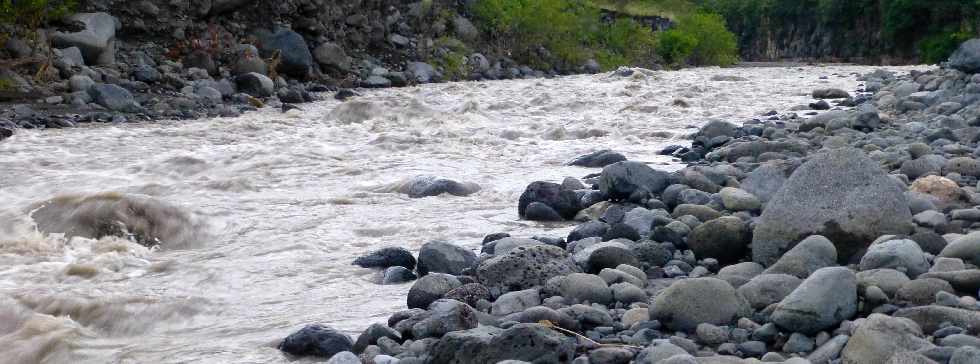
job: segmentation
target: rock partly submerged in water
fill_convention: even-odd
[[[313,324],[305,327],[299,331],[288,336],[280,343],[278,348],[284,352],[298,356],[311,356],[329,358],[339,353],[351,350],[354,344],[353,340],[349,336],[329,327],[317,324]]]
[[[46,233],[63,233],[68,237],[77,236],[96,239],[108,236],[115,236],[130,239],[147,246],[158,246],[168,249],[184,248],[200,244],[207,240],[206,225],[193,215],[176,206],[145,196],[116,193],[103,193],[91,195],[75,195],[63,196],[32,205],[29,209],[39,231]]]
[[[475,183],[469,182],[459,182],[454,180],[433,176],[417,176],[395,185],[394,190],[400,193],[406,194],[412,198],[418,198],[438,196],[444,194],[449,194],[455,196],[468,196],[480,191],[481,187]]]

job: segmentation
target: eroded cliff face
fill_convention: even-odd
[[[914,46],[916,39],[905,39],[894,42],[886,38],[881,27],[880,13],[872,12],[843,23],[834,20],[822,21],[814,15],[793,18],[777,19],[763,17],[758,26],[747,26],[739,24],[730,24],[730,28],[738,37],[741,58],[746,61],[825,61],[891,65],[916,63],[918,59]]]

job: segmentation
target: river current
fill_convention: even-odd
[[[601,149],[612,149],[661,169],[676,170],[682,165],[656,153],[665,145],[690,143],[682,138],[713,118],[741,122],[772,110],[783,112],[809,101],[813,88],[859,89],[857,74],[873,71],[872,67],[834,65],[821,67],[702,68],[668,72],[638,70],[628,77],[609,73],[544,79],[436,84],[405,88],[357,91],[363,95],[343,103],[329,98],[286,113],[270,108],[227,119],[89,126],[59,130],[23,130],[0,144],[0,363],[307,363],[315,360],[286,358],[275,347],[283,337],[309,323],[322,323],[355,335],[374,322],[384,322],[392,312],[403,309],[409,285],[377,285],[378,273],[350,265],[355,257],[381,247],[400,246],[415,251],[425,242],[440,238],[476,250],[487,233],[508,232],[516,236],[565,236],[572,225],[519,221],[516,203],[526,184],[538,180],[560,181],[567,176],[581,177],[599,170],[564,166],[573,157]],[[88,215],[99,213],[131,218],[134,226],[148,225],[158,239],[151,242],[111,237],[97,240],[57,232],[59,219],[75,219],[77,228],[110,229],[114,226],[83,226]],[[444,196],[413,199],[399,192],[407,181],[424,174],[480,184],[480,192],[466,197]]]

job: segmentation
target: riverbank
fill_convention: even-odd
[[[814,102],[809,93],[816,88],[858,89],[860,84],[852,74],[870,73],[876,68],[829,65],[825,67],[731,69],[701,68],[667,72],[635,70],[629,77],[610,73],[542,79],[429,84],[400,88],[358,90],[362,95],[343,102],[331,98],[303,105],[303,112],[265,108],[233,118],[117,124],[50,130],[22,130],[0,145],[0,194],[5,201],[0,238],[0,294],[11,331],[4,331],[3,358],[30,354],[57,363],[102,363],[126,358],[142,362],[179,362],[194,361],[287,363],[297,361],[275,348],[283,338],[309,323],[323,323],[355,337],[372,323],[386,322],[391,313],[405,308],[410,284],[381,285],[380,271],[350,265],[357,257],[384,247],[403,247],[415,254],[430,240],[443,239],[477,252],[485,235],[504,231],[518,237],[566,237],[576,224],[569,222],[537,222],[518,219],[516,207],[524,188],[535,180],[561,182],[566,176],[583,177],[601,169],[563,165],[578,156],[602,149],[613,149],[632,159],[674,172],[685,165],[657,152],[672,144],[690,145],[683,137],[713,119],[741,121],[755,119],[772,110],[787,111]],[[108,192],[122,193],[148,209],[122,210],[134,225],[143,216],[161,226],[184,226],[159,205],[169,205],[208,223],[210,235],[179,249],[165,243],[152,251],[129,240],[109,237],[99,240],[37,233],[22,217],[33,205],[60,196],[100,196]],[[481,186],[481,191],[469,195],[411,198],[401,186],[425,174]],[[19,329],[43,324],[44,329],[27,334]],[[93,216],[88,209],[74,216]],[[896,68],[901,74],[917,68]]]
[[[516,210],[521,219],[579,223],[564,237],[534,237],[498,231],[484,237],[479,253],[450,244],[432,241],[422,246],[416,261],[408,251],[371,253],[354,263],[385,269],[385,278],[404,280],[412,268],[420,275],[407,294],[406,309],[365,330],[356,342],[326,326],[312,325],[285,338],[279,348],[289,354],[325,356],[335,363],[491,363],[495,362],[586,363],[833,363],[970,363],[980,357],[976,335],[980,333],[980,243],[978,132],[977,45],[967,43],[946,69],[895,74],[882,70],[856,75],[863,84],[855,89],[813,88],[814,103],[798,109],[831,109],[834,99],[838,109],[820,113],[769,112],[740,124],[712,120],[693,134],[693,144],[668,147],[662,152],[690,163],[673,173],[609,150],[575,159],[577,164],[603,168],[599,174],[530,183],[521,195]]]

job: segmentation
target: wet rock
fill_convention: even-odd
[[[532,202],[526,207],[524,218],[531,221],[563,221],[564,219],[559,213],[549,206],[540,202]]]
[[[608,149],[606,150],[601,150],[580,156],[569,162],[568,165],[585,167],[590,168],[600,168],[619,162],[627,160],[625,156],[619,153]]]
[[[505,254],[484,261],[477,267],[476,274],[477,280],[489,288],[492,295],[497,296],[507,292],[529,289],[535,286],[542,286],[550,279],[556,276],[563,276],[579,271],[578,267],[572,262],[567,252],[563,249],[548,245],[539,245],[528,247],[519,247]]]
[[[271,79],[259,73],[252,72],[238,76],[235,80],[239,91],[255,97],[267,97],[272,95],[275,90],[275,84]]]
[[[122,27],[120,21],[109,14],[100,12],[101,13],[79,13],[68,17],[67,21],[83,23],[84,29],[78,32],[71,33],[55,32],[51,39],[52,43],[59,48],[77,47],[81,50],[87,65],[109,65],[115,63],[115,47],[116,31]]]
[[[431,361],[435,363],[473,364],[495,363],[506,360],[521,360],[529,362],[552,363],[570,362],[575,356],[575,341],[541,325],[535,324],[516,324],[505,330],[487,326],[469,330],[453,332],[446,335],[432,348]]]
[[[746,283],[738,287],[737,291],[748,303],[753,308],[759,310],[764,308],[774,303],[780,302],[797,288],[804,280],[788,274],[763,274],[753,278]]]
[[[305,327],[299,331],[288,336],[278,346],[279,350],[297,356],[313,356],[326,358],[330,358],[336,354],[346,351],[351,351],[354,343],[349,336],[331,328],[317,324],[313,324]]]
[[[439,273],[432,273],[422,277],[415,282],[409,291],[407,297],[407,308],[420,308],[425,309],[433,302],[443,297],[447,293],[463,284],[455,277],[451,275]]]
[[[850,97],[849,93],[843,90],[839,89],[831,88],[826,89],[815,89],[812,93],[812,97],[816,99],[841,99]]]
[[[447,193],[456,196],[467,196],[480,191],[480,186],[474,183],[467,182],[463,183],[448,179],[432,176],[415,176],[399,190],[404,192],[411,198],[419,198],[437,196]]]
[[[666,172],[656,170],[640,162],[625,161],[612,164],[604,168],[599,179],[599,189],[612,200],[639,200],[648,195],[661,192],[668,186],[668,176]]]
[[[674,330],[683,331],[694,330],[698,324],[707,323],[718,325],[727,325],[739,317],[744,317],[748,308],[747,304],[731,285],[724,281],[714,278],[693,278],[677,281],[658,295],[651,303],[650,320],[657,320]]]
[[[559,184],[547,182],[534,182],[527,187],[520,197],[518,207],[519,216],[523,218],[527,218],[527,210],[530,205],[535,202],[543,204],[552,209],[564,219],[573,219],[581,208],[578,197],[574,191],[564,190]]]
[[[796,170],[778,194],[768,204],[755,228],[752,245],[754,261],[767,265],[774,264],[782,254],[793,247],[802,238],[812,235],[823,235],[833,242],[837,250],[839,262],[846,262],[854,255],[866,248],[875,238],[887,234],[908,234],[912,228],[911,214],[902,189],[881,170],[879,166],[860,151],[845,148],[829,151],[814,157]]]
[[[610,228],[608,223],[598,221],[590,221],[583,224],[579,225],[570,232],[566,240],[569,242],[574,242],[582,239],[594,237],[598,237],[600,238],[606,234]]]
[[[980,72],[980,39],[971,39],[961,44],[957,50],[950,56],[948,66],[954,69],[970,74]]]
[[[352,351],[356,353],[362,353],[368,346],[377,344],[378,340],[383,337],[389,338],[397,341],[401,341],[401,337],[397,331],[383,324],[378,323],[374,323],[367,328],[361,335],[359,335],[357,340],[352,347]]]
[[[688,237],[688,245],[698,258],[714,258],[723,264],[735,262],[744,257],[752,238],[752,234],[747,224],[737,217],[725,216],[708,221],[694,228]]]
[[[886,363],[895,353],[903,351],[912,351],[932,347],[931,343],[925,339],[921,329],[915,322],[907,319],[892,317],[880,314],[872,314],[855,332],[853,337],[847,343],[842,354],[843,362],[847,364]]]
[[[911,277],[915,277],[928,271],[930,266],[918,244],[911,240],[905,239],[893,240],[871,245],[860,261],[860,270],[867,270],[881,268],[892,268],[903,272]]]
[[[412,76],[412,80],[418,83],[428,83],[436,81],[441,77],[432,65],[422,62],[409,62],[406,66],[406,72]]]
[[[400,266],[392,266],[384,270],[382,277],[382,284],[386,285],[403,283],[412,281],[418,278],[415,273],[407,268]]]
[[[278,51],[280,60],[278,71],[284,74],[299,78],[306,78],[311,71],[313,64],[313,57],[305,41],[301,35],[291,30],[286,29],[282,29],[272,33],[268,33],[261,37],[260,46],[260,50],[266,58],[270,58]]]
[[[464,270],[475,266],[477,262],[477,258],[475,253],[469,250],[447,242],[441,241],[433,241],[423,245],[420,250],[417,265],[417,270],[421,275],[425,275],[431,272],[441,273],[445,273],[453,275],[460,275]]]
[[[844,320],[851,318],[857,312],[857,282],[854,273],[843,267],[828,267],[817,270],[789,295],[780,302],[771,316],[771,321],[780,327],[791,332],[798,332],[806,334],[814,334],[818,332],[835,326]]]

